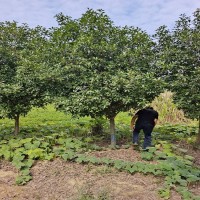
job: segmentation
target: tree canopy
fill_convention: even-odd
[[[19,132],[19,116],[27,114],[33,106],[44,106],[50,99],[46,96],[51,94],[51,99],[57,97],[57,108],[74,115],[95,117],[105,116],[109,119],[113,144],[116,142],[115,137],[115,116],[121,111],[125,111],[131,108],[137,109],[142,107],[146,104],[151,101],[164,90],[163,85],[163,79],[168,84],[167,88],[175,93],[174,97],[179,107],[183,109],[188,116],[192,118],[199,118],[200,108],[200,89],[199,85],[200,77],[199,59],[200,45],[200,12],[197,8],[193,19],[185,15],[181,15],[173,30],[168,30],[166,26],[159,27],[154,36],[154,40],[145,32],[138,28],[130,27],[119,27],[115,25],[103,10],[95,10],[89,9],[78,19],[74,19],[61,13],[55,16],[59,26],[47,30],[42,27],[30,28],[25,24],[20,26],[15,22],[0,22],[0,105],[1,111],[0,116],[15,119],[16,125],[15,133]]]
[[[45,85],[40,81],[38,76],[34,74],[40,66],[39,61],[40,61],[39,56],[42,47],[45,41],[44,29],[40,27],[33,29],[29,28],[27,24],[20,26],[15,22],[2,22],[0,25],[0,99],[1,117],[7,117],[15,120],[15,133],[19,133],[19,119],[20,115],[26,115],[30,111],[33,106],[41,106],[46,103],[45,92]]]
[[[74,20],[62,14],[57,15],[57,20],[61,26],[56,31],[56,41],[62,45],[61,52],[67,52],[64,56],[65,64],[64,69],[66,76],[65,83],[68,84],[70,79],[70,90],[66,90],[67,92],[62,92],[61,96],[63,97],[59,103],[59,108],[76,115],[84,116],[88,115],[92,117],[102,116],[106,116],[110,121],[112,140],[113,145],[115,143],[114,124],[114,117],[121,111],[126,111],[132,107],[139,109],[161,92],[162,80],[155,78],[152,72],[154,67],[154,56],[152,52],[153,42],[147,34],[138,28],[130,27],[116,27],[105,13],[101,10],[94,11],[89,9],[80,19]]]
[[[165,78],[168,83],[170,90],[174,92],[174,98],[178,106],[191,118],[195,118],[200,119],[200,80],[200,19],[200,11],[198,8],[194,14],[194,18],[187,17],[186,15],[181,15],[174,28],[171,32],[164,26],[159,28],[156,33],[157,45],[158,64],[159,68],[159,74]],[[199,134],[199,143],[200,141],[200,132]]]

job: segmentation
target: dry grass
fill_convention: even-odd
[[[174,104],[173,99],[173,93],[169,91],[164,91],[166,92],[162,93],[157,97],[154,100],[151,104],[152,107],[159,112],[159,124],[164,124],[168,123],[172,124],[185,123],[189,123],[187,122],[191,121],[184,116],[184,112],[181,110],[177,109],[177,106]]]

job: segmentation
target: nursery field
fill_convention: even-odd
[[[160,200],[164,199],[179,200],[200,200],[200,151],[198,147],[194,145],[196,131],[198,126],[189,124],[175,125],[159,125],[154,129],[153,136],[153,146],[146,151],[135,148],[131,145],[131,134],[129,126],[131,117],[128,113],[120,113],[116,119],[116,129],[117,143],[116,147],[110,146],[109,123],[104,119],[98,119],[98,122],[102,125],[103,131],[95,134],[93,127],[98,123],[89,117],[81,118],[77,118],[55,111],[52,106],[48,106],[44,109],[33,109],[27,116],[20,119],[20,133],[17,135],[13,135],[14,122],[8,119],[0,120],[0,199],[11,200],[15,199],[20,200],[27,199],[56,200],[134,200]],[[143,138],[142,132],[140,144],[142,144]]]

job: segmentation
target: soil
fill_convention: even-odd
[[[177,143],[179,147],[183,148],[187,150],[187,155],[193,156],[194,158],[194,164],[198,167],[200,167],[200,149],[195,147],[191,145],[189,145],[184,141],[180,141],[182,142]]]
[[[132,175],[125,172],[120,172],[108,166],[103,166],[85,165],[71,162],[67,162],[60,159],[56,159],[52,161],[37,161],[31,170],[31,172],[33,179],[24,186],[17,186],[15,183],[15,179],[18,173],[16,169],[8,162],[0,160],[0,199],[3,200],[67,200],[85,200],[96,199],[107,200],[105,199],[114,200],[161,200],[158,194],[158,190],[163,186],[163,178],[157,178],[151,175],[143,175],[139,173]],[[114,159],[120,159],[133,162],[141,160],[139,152],[133,150],[132,148],[127,149],[101,151],[89,153],[98,157],[106,157]],[[200,186],[192,184],[191,189],[194,193],[199,195]],[[181,200],[180,195],[174,191],[172,191],[171,200]]]

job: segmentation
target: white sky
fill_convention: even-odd
[[[0,0],[0,21],[12,21],[14,20],[20,23],[27,23],[30,27],[34,27],[40,25],[48,28],[53,26],[57,26],[57,23],[54,17],[57,14],[61,12],[66,15],[70,16],[75,19],[79,18],[88,8],[97,9],[103,9],[107,15],[111,18],[115,25],[124,26],[126,25],[138,27],[146,31],[150,34],[153,34],[158,27],[162,25],[167,25],[171,29],[174,25],[176,20],[178,20],[179,16],[184,13],[188,16],[192,16],[194,11],[198,8],[200,8],[200,0]]]

